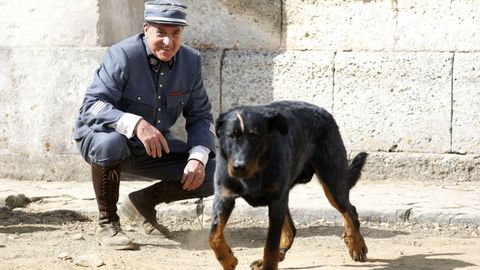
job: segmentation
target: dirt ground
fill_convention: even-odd
[[[176,269],[188,270],[207,269],[221,269],[206,241],[208,229],[202,228],[197,221],[174,218],[163,222],[172,232],[172,240],[146,236],[137,232],[135,224],[127,220],[122,220],[124,230],[137,244],[137,251],[114,251],[101,249],[95,240],[96,216],[84,216],[71,211],[36,212],[26,209],[12,211],[6,208],[0,208],[0,269],[77,269],[96,268],[95,265],[101,265],[98,269],[159,269],[163,270]],[[394,225],[390,224],[362,223],[362,229],[369,250],[367,263],[356,263],[351,260],[340,237],[343,229],[340,225],[324,221],[318,221],[311,224],[297,224],[297,237],[284,262],[280,263],[280,269],[425,269],[445,270],[456,269],[480,269],[480,227],[445,227],[408,224]],[[251,262],[261,257],[266,231],[266,220],[252,220],[246,219],[229,222],[226,231],[226,237],[239,261],[238,269],[248,269]],[[209,221],[205,220],[204,225],[208,228]]]

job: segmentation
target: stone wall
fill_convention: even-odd
[[[439,181],[480,181],[480,2],[474,0],[452,1],[390,0],[386,1],[330,0],[215,0],[199,1],[187,0],[189,24],[184,42],[202,51],[205,83],[214,107],[215,116],[233,106],[245,104],[258,104],[281,99],[291,99],[308,101],[324,107],[335,115],[349,153],[368,151],[371,155],[363,177],[373,180],[402,181],[406,180]],[[107,46],[142,29],[143,0],[94,0],[72,1],[0,0],[0,65],[0,177],[45,180],[88,180],[88,168],[79,155],[71,138],[74,120],[84,93]]]

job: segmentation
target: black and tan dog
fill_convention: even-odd
[[[216,131],[220,145],[217,157],[215,180],[215,193],[209,242],[218,260],[224,269],[235,269],[238,262],[224,238],[223,232],[237,197],[242,197],[252,206],[268,206],[269,214],[269,224],[263,259],[252,262],[251,269],[277,269],[279,261],[283,260],[286,253],[292,245],[296,232],[288,207],[289,191],[296,184],[309,182],[314,174],[319,178],[328,200],[343,216],[345,229],[343,236],[353,261],[366,261],[367,248],[360,232],[360,226],[356,209],[349,201],[349,191],[356,184],[366,160],[367,154],[363,152],[357,155],[349,166],[347,159],[346,151],[337,125],[331,114],[323,109],[309,103],[290,101],[274,102],[264,106],[250,106],[236,108],[220,115],[216,122]]]

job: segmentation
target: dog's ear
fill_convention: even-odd
[[[282,135],[286,135],[288,131],[288,123],[286,118],[279,112],[268,113],[268,125],[270,130],[275,129],[279,131]]]
[[[223,126],[225,121],[226,115],[228,113],[221,113],[217,119],[216,118],[215,125],[215,129],[216,135],[219,139],[223,132]]]

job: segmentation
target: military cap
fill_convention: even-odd
[[[183,4],[176,1],[170,0],[155,0],[153,1],[148,1],[145,3],[144,20],[147,22],[159,23],[164,24],[187,25],[186,18],[186,14],[185,10],[187,6]]]

